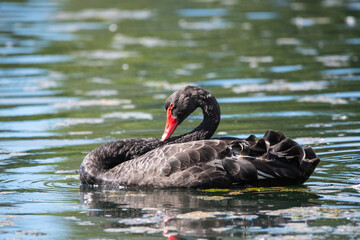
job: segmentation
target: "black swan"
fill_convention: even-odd
[[[127,139],[110,142],[95,149],[85,157],[80,167],[80,179],[82,184],[136,187],[166,188],[170,187],[189,188],[216,188],[274,186],[280,186],[302,184],[310,177],[320,160],[311,147],[302,148],[294,141],[285,137],[282,133],[268,130],[264,136],[258,140],[252,135],[246,139],[229,138],[216,138],[210,139],[218,127],[220,120],[220,108],[214,96],[202,88],[193,86],[188,86],[173,93],[167,100],[165,104],[167,115],[167,121],[164,133],[161,140],[153,138],[141,139]],[[191,114],[198,106],[202,109],[204,117],[200,125],[189,133],[179,136],[171,137],[177,126]]]

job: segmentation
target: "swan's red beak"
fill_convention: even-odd
[[[179,123],[171,114],[171,112],[173,105],[171,105],[167,110],[167,119],[165,129],[161,139],[163,141],[167,140],[173,134]]]

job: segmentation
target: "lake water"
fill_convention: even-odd
[[[232,237],[254,239],[360,239],[360,2],[351,0],[294,1],[276,0],[201,0],[169,1],[159,0],[137,1],[24,0],[14,1],[0,1],[0,239],[213,239],[217,238],[228,239]],[[204,87],[216,96],[222,109],[222,120],[215,136],[247,137],[250,133],[260,137],[269,129],[279,130],[303,145],[311,145],[322,160],[312,177],[302,186],[263,189],[191,190],[112,189],[92,188],[80,185],[78,174],[79,165],[86,154],[97,146],[115,139],[143,137],[161,137],[165,123],[163,104],[169,94],[187,84]],[[176,134],[186,133],[201,121],[201,113],[198,111],[178,128]]]

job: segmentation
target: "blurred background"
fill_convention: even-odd
[[[360,173],[360,2],[355,0],[298,1],[294,0],[196,0],[174,1],[170,0],[122,1],[39,0],[13,1],[0,1],[0,207],[0,238],[40,239],[135,238],[156,239],[175,236],[180,239],[244,237],[256,239],[277,238],[327,239],[331,236],[337,238],[356,239],[360,237]],[[165,123],[164,101],[173,92],[189,84],[203,87],[215,95],[222,109],[222,120],[215,136],[246,137],[251,134],[261,137],[267,129],[279,130],[303,145],[311,145],[323,161],[304,187],[249,191],[151,190],[107,189],[81,187],[78,177],[78,169],[84,156],[94,148],[106,142],[123,138],[152,137],[161,138]],[[202,120],[201,111],[197,111],[175,131],[175,135],[190,131]]]

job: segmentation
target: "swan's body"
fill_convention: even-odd
[[[320,160],[310,147],[303,149],[294,141],[285,137],[281,132],[268,131],[258,142],[253,135],[246,139],[227,138],[209,139],[216,130],[220,120],[220,108],[215,98],[202,88],[189,86],[172,94],[166,102],[164,107],[167,111],[167,123],[162,140],[153,138],[145,139],[129,139],[116,141],[105,144],[95,149],[86,156],[80,167],[80,181],[85,184],[98,185],[149,187],[217,187],[248,186],[273,186],[301,184],[309,178]],[[175,137],[170,137],[178,125],[191,113],[198,107],[202,107],[204,118],[201,124],[190,133]]]

